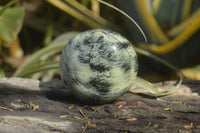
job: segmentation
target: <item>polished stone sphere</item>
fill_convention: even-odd
[[[114,100],[126,92],[127,92],[134,82],[137,74],[137,70],[138,66],[136,54],[130,42],[119,34],[108,30],[99,29],[95,29],[80,33],[75,37],[69,41],[62,52],[60,60],[60,69],[61,77],[63,81],[66,86],[72,93],[76,98],[82,101],[92,103],[98,103],[98,104],[110,102]]]

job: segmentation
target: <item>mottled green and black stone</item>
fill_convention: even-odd
[[[65,47],[61,55],[60,64],[60,71],[62,79],[67,87],[79,100],[85,101],[93,103],[104,103],[109,102],[114,100],[120,96],[128,90],[134,82],[137,74],[137,59],[136,54],[130,42],[119,34],[111,31],[100,29],[96,29],[94,30],[90,30],[79,34],[71,40],[69,42]]]

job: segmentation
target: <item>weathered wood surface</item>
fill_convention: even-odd
[[[56,133],[69,132],[73,133],[84,132],[103,132],[107,133],[112,132],[120,132],[124,133],[129,132],[171,132],[169,133],[177,132],[181,132],[185,133],[189,132],[193,132],[200,133],[200,81],[184,81],[181,87],[177,91],[170,95],[157,99],[149,94],[144,90],[135,86],[134,85],[129,91],[135,93],[127,93],[112,103],[101,105],[86,105],[75,100],[64,87],[61,81],[41,82],[36,80],[15,78],[8,78],[6,79],[0,79],[0,133],[47,133],[51,132]],[[174,85],[175,81],[169,81],[155,84],[167,88]]]

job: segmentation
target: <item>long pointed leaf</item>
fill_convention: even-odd
[[[115,30],[119,30],[119,28],[118,28],[103,18],[97,15],[79,3],[74,0],[63,0],[65,1],[57,0],[45,0],[48,2],[62,10],[72,16],[88,25],[94,28],[107,28]]]
[[[180,34],[181,33],[188,27],[198,18],[200,17],[200,8],[198,9],[187,19],[181,23],[170,30],[169,30],[167,34],[171,37],[174,37]]]
[[[38,72],[41,72],[54,69],[59,69],[59,62],[54,62],[56,61],[52,62],[47,62],[40,64],[36,65],[33,67],[32,67],[27,71],[23,73],[20,73],[22,74],[18,76],[23,77],[27,77]]]
[[[135,83],[139,86],[147,90],[157,96],[162,96],[167,95],[173,92],[178,88],[179,88],[182,82],[182,79],[180,79],[177,85],[169,89],[163,89],[156,86],[155,86],[149,82],[139,77],[136,77]]]
[[[135,47],[134,48],[137,53],[138,53],[153,59],[157,61],[166,66],[174,71],[179,73],[179,76],[183,76],[184,78],[184,76],[180,70],[168,62],[162,59],[155,55],[154,55],[148,51],[146,51],[146,50]]]
[[[191,23],[191,25],[186,28],[185,31],[184,31],[177,37],[168,43],[165,44],[161,46],[153,45],[149,45],[149,49],[154,52],[160,54],[164,54],[169,52],[183,44],[183,43],[191,37],[194,33],[200,29],[200,15],[199,17],[195,19],[193,23]],[[199,11],[200,13],[200,8]]]
[[[13,76],[16,77],[17,77],[23,74],[23,72],[30,68],[38,62],[36,61],[39,61],[42,56],[45,56],[45,54],[50,53],[52,53],[47,56],[49,56],[53,55],[59,51],[61,51],[67,43],[67,41],[64,42],[61,42],[55,45],[50,45],[38,51],[25,61],[16,71]]]
[[[0,17],[4,11],[8,8],[20,0],[13,0],[11,1],[3,7],[0,11]]]
[[[153,41],[153,42],[162,44],[168,42],[169,40],[168,38],[162,30],[152,14],[149,11],[147,7],[147,4],[145,0],[133,0],[134,4],[136,5],[137,9],[139,12],[143,22],[145,25],[147,32],[148,30],[149,35]]]

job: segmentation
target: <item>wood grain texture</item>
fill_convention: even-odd
[[[179,89],[171,95],[165,96],[158,99],[144,90],[138,87],[133,85],[129,92],[125,94],[113,102],[101,105],[85,105],[85,103],[81,103],[72,97],[68,91],[64,87],[61,81],[41,82],[37,80],[17,78],[7,78],[5,79],[0,79],[0,133],[33,133],[37,132],[46,133],[75,132],[107,132],[105,133],[114,132],[153,132],[151,133],[160,132],[200,132],[200,81],[185,80]],[[175,84],[177,81],[165,81],[167,82],[156,83],[157,86],[167,88]],[[89,117],[84,119],[83,118],[89,115]]]

